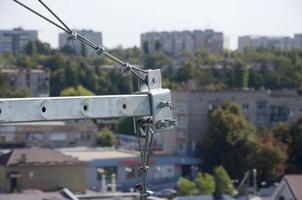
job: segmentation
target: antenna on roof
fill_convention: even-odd
[[[124,67],[124,72],[130,72],[136,77],[142,81],[146,83],[147,83],[146,76],[147,72],[144,70],[137,67],[133,66],[127,62],[120,59],[116,57],[107,51],[107,49],[103,46],[97,45],[80,34],[75,30],[71,30],[51,9],[41,0],[37,0],[61,23],[61,25],[53,21],[41,14],[17,0],[12,0],[15,2],[28,10],[33,13],[50,23],[62,30],[68,34],[72,40],[76,40],[76,39],[80,41],[86,45],[89,46],[95,50],[98,55],[104,55],[108,58],[118,63]]]

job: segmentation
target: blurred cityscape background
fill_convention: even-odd
[[[294,5],[300,6],[291,2],[287,8],[291,15],[296,15],[301,29],[286,35],[281,31],[266,35],[255,34],[254,32],[231,37],[221,29],[198,28],[140,32],[137,44],[112,47],[109,52],[134,65],[147,69],[161,69],[163,87],[171,89],[175,118],[177,122],[176,128],[156,135],[151,156],[148,187],[154,192],[153,199],[244,199],[295,200],[302,199],[302,81],[302,16],[289,8]],[[137,199],[138,195],[132,187],[141,181],[140,162],[137,140],[134,133],[132,119],[122,118],[120,119],[108,119],[5,124],[0,124],[0,200],[18,200],[35,199],[39,200],[112,199]],[[137,90],[135,79],[122,73],[120,66],[101,56],[96,55],[95,51],[77,41],[69,41],[67,33],[56,34],[56,43],[42,39],[39,33],[47,30],[17,27],[8,29],[10,15],[30,15],[25,12],[15,12],[14,4],[0,2],[0,11],[5,8],[14,8],[4,12],[7,19],[0,23],[0,98],[66,96],[80,96],[130,94]],[[103,37],[103,32],[92,27],[76,30],[81,34],[97,44],[101,45],[106,44],[107,37]],[[32,23],[26,19],[21,25],[27,27]],[[61,16],[67,19],[74,17],[61,12]],[[14,16],[13,25],[20,22]],[[278,21],[270,21],[274,26],[278,26]],[[196,4],[188,2],[188,8]],[[270,9],[261,15],[269,15]],[[172,17],[165,13],[162,18]],[[121,30],[116,34],[125,36]],[[258,21],[251,21],[250,27]],[[283,5],[278,1],[277,8]],[[293,27],[299,26],[295,22]]]

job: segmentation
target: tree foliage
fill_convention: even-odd
[[[179,190],[178,194],[184,196],[190,195],[194,195],[197,194],[197,190],[196,185],[195,183],[185,178],[182,177],[178,180],[178,184]]]
[[[235,193],[235,189],[231,180],[228,174],[225,169],[221,166],[219,166],[214,168],[214,173],[216,185],[215,183],[215,191],[213,195],[215,199],[222,199],[222,195],[225,194],[234,195]]]
[[[197,175],[195,180],[196,186],[199,192],[198,193],[202,195],[212,195],[214,193],[216,185],[215,183],[215,179],[213,175],[206,173],[199,172]]]
[[[285,168],[286,154],[286,148],[272,136],[270,130],[264,129],[264,130],[256,132],[256,128],[247,120],[241,112],[239,106],[225,102],[216,108],[211,114],[211,127],[208,133],[205,137],[203,146],[205,151],[210,155],[210,159],[206,160],[209,165],[214,167],[218,165],[223,165],[233,179],[241,179],[247,171],[255,168],[259,171],[259,175],[262,180],[269,182],[273,181],[283,174]],[[267,155],[269,157],[264,157],[263,155]]]
[[[60,96],[94,96],[95,94],[89,90],[80,85],[79,86],[73,87],[69,87],[61,91]]]
[[[113,132],[106,128],[104,128],[97,134],[96,143],[98,145],[104,147],[111,147],[117,144],[116,138],[114,137]]]
[[[287,173],[301,173],[302,171],[302,150],[301,146],[302,142],[302,119],[299,119],[299,120],[290,124],[280,124],[272,130],[275,138],[281,143],[285,145],[287,148],[288,159],[287,162],[288,166],[287,169]]]

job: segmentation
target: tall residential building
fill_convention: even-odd
[[[172,92],[172,102],[175,108],[174,117],[177,121],[177,127],[166,132],[163,136],[163,147],[165,153],[173,154],[193,154],[200,153],[201,145],[204,134],[207,133],[210,123],[210,114],[214,108],[225,101],[229,101],[238,104],[242,109],[243,114],[254,124],[258,127],[264,126],[271,127],[281,122],[290,122],[295,121],[302,117],[302,92],[292,90],[274,91],[266,91],[216,91],[210,92],[206,91],[198,92],[191,92],[187,91],[181,92]]]
[[[96,136],[98,131],[97,126],[93,122],[84,120],[74,121],[65,122],[61,121],[45,122],[20,123],[16,123],[6,124],[0,125],[0,148],[23,147],[39,147],[56,148],[67,147],[84,146],[88,146],[95,145],[96,140]]]
[[[94,49],[91,48],[85,45],[81,42],[77,40],[71,41],[69,39],[69,35],[66,33],[60,33],[59,36],[59,48],[64,48],[62,47],[68,46],[72,48],[78,55],[85,54],[88,56],[92,56],[96,54]],[[98,45],[102,45],[102,34],[101,32],[97,32],[90,30],[80,30],[76,32],[78,33],[85,37],[94,43]]]
[[[287,36],[279,37],[259,36],[243,36],[239,37],[238,42],[238,50],[243,53],[244,48],[248,46],[252,47],[256,49],[260,48],[267,49],[288,49],[286,50],[295,49],[302,49],[302,34],[295,34],[295,36],[293,37],[285,37]]]
[[[49,96],[49,73],[47,70],[41,69],[18,69],[8,68],[6,69],[0,69],[0,75],[4,75],[8,80],[8,85],[10,89],[26,90],[27,88],[30,92],[32,97],[45,97]]]
[[[7,52],[18,53],[18,52],[22,52],[24,48],[28,42],[38,40],[38,32],[35,30],[24,30],[21,28],[16,28],[12,30],[0,30],[0,54]]]
[[[302,34],[295,34],[294,37],[294,44],[296,49],[302,49]]]
[[[165,32],[149,32],[141,34],[141,48],[145,49],[150,51],[161,50],[169,55],[177,57],[184,51],[191,53],[193,53],[200,49],[205,49],[211,53],[218,54],[223,54],[223,33],[219,32],[215,32],[212,30],[206,30],[204,31],[196,30],[194,31],[185,31],[179,32],[181,31]]]

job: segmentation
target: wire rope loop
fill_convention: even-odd
[[[96,51],[97,54],[99,55],[103,54],[106,50],[105,48],[101,46],[97,46]]]

